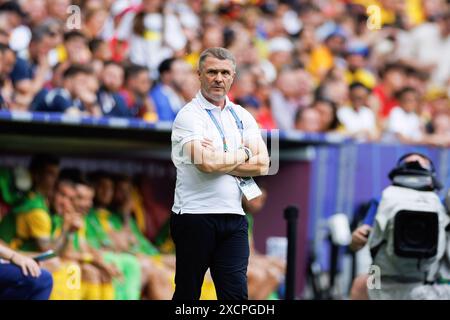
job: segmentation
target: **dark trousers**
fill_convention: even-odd
[[[21,268],[13,264],[0,264],[0,300],[47,300],[49,297],[52,290],[53,282],[51,274],[47,271],[43,269],[41,275],[36,278],[23,275]]]
[[[171,235],[175,244],[176,257],[175,291],[173,300],[196,300],[200,298],[202,285],[206,271],[209,267],[216,290],[218,300],[248,300],[247,279],[247,270],[249,254],[248,229],[248,223],[245,216],[234,214],[176,214],[172,213],[170,223]]]

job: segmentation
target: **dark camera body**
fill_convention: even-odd
[[[439,227],[438,214],[435,212],[428,212],[416,211],[402,210],[396,213],[394,221],[394,251],[396,255],[400,257],[421,259],[424,258],[431,258],[437,254]]]

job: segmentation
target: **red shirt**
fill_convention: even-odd
[[[387,95],[384,88],[381,84],[376,86],[373,90],[373,94],[379,99],[380,103],[379,115],[383,118],[383,119],[388,117],[391,110],[396,106],[398,106],[398,100],[393,97],[387,96]]]

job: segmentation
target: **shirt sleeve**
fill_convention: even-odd
[[[117,94],[115,94],[114,97],[114,99],[116,103],[115,107],[113,110],[113,116],[121,117],[125,117],[127,118],[132,116],[127,107],[124,99],[121,95]]]
[[[195,140],[202,140],[204,136],[203,131],[204,125],[201,118],[198,114],[194,113],[190,110],[182,110],[177,115],[173,124],[172,131],[172,136],[171,138],[173,143],[178,144],[182,146],[188,142]]]
[[[32,77],[31,67],[27,61],[19,57],[18,57],[12,71],[10,75],[12,81],[14,85],[18,82],[22,80],[29,79],[33,78]]]
[[[51,219],[49,215],[45,210],[39,209],[35,209],[27,213],[25,213],[27,222],[28,228],[30,232],[29,236],[32,238],[51,238]]]
[[[388,130],[391,132],[401,134],[403,133],[403,125],[404,119],[402,119],[402,113],[400,109],[396,108],[394,108],[391,112],[389,116],[388,123]]]
[[[73,104],[71,100],[67,99],[61,95],[56,95],[53,101],[50,109],[59,111],[63,112],[73,106]]]

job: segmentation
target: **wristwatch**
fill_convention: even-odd
[[[247,155],[248,159],[245,161],[248,161],[253,155],[251,150],[247,147],[244,146],[242,147]]]

